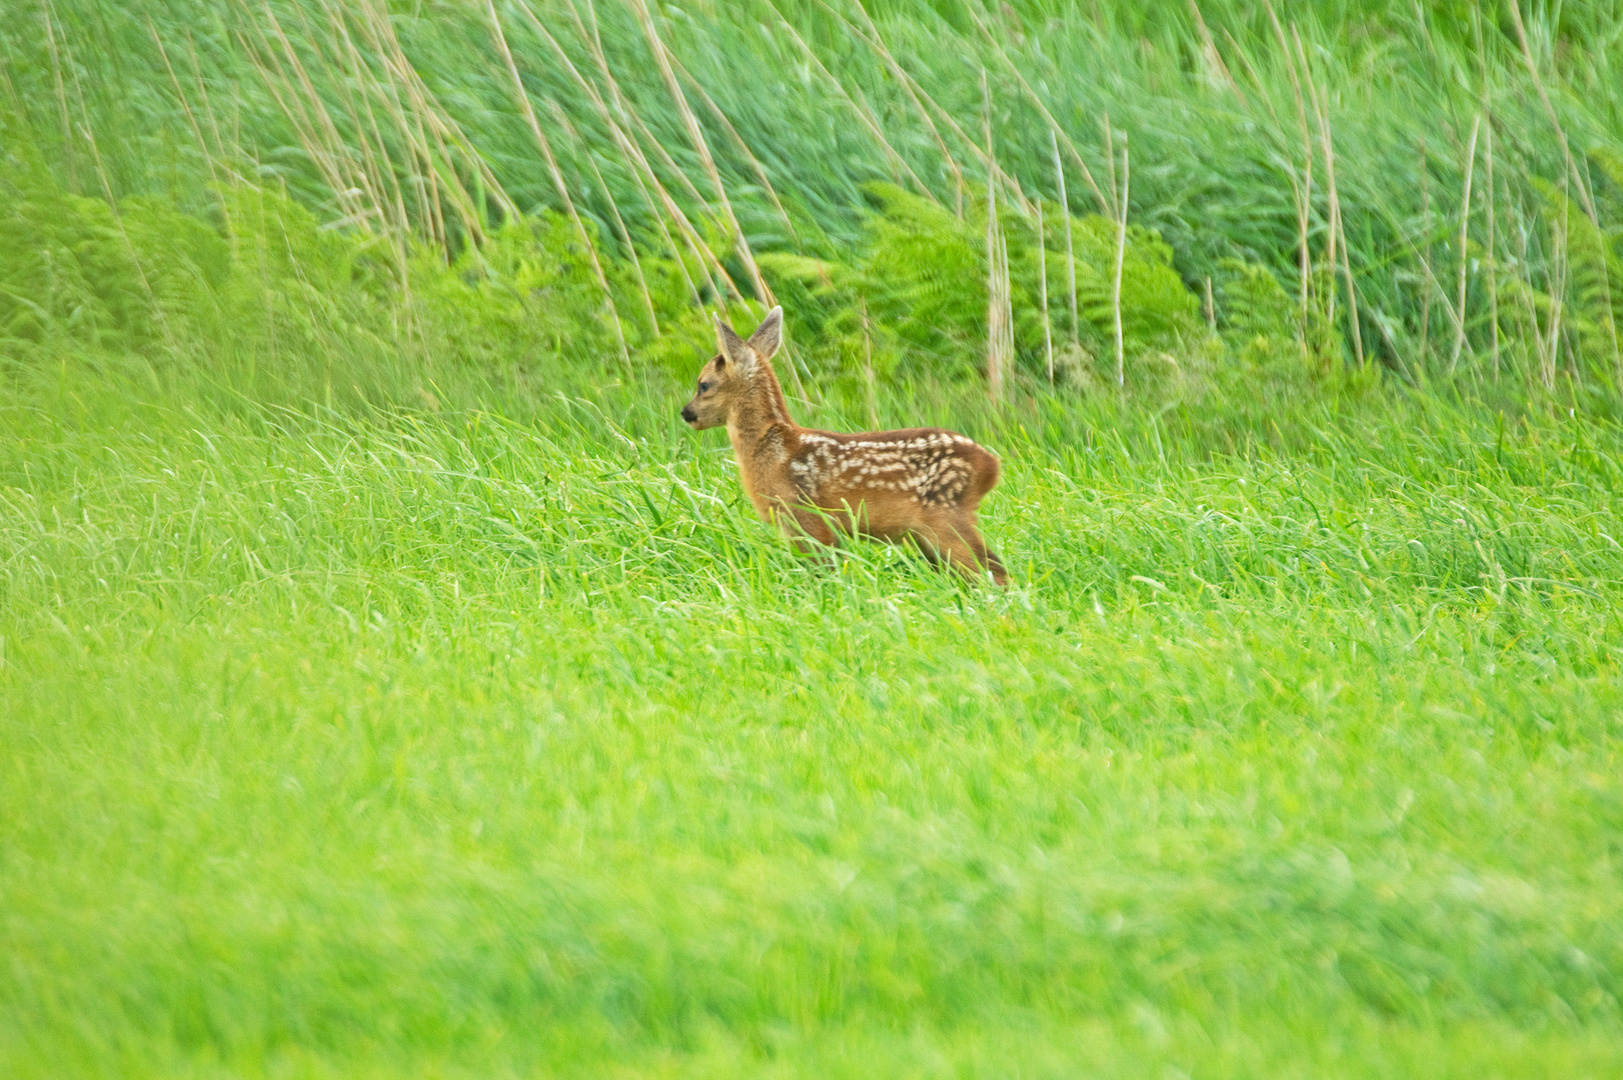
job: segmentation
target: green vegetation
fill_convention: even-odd
[[[0,1073],[8,1077],[992,1076],[1610,1077],[1623,1071],[1622,432],[1618,422],[1623,14],[1605,3],[1523,11],[1363,4],[1194,7],[882,5],[677,6],[369,3],[49,3],[0,13]],[[832,428],[948,423],[998,450],[1006,477],[982,512],[1015,586],[972,589],[899,551],[853,544],[830,564],[798,557],[751,514],[720,434],[687,432],[674,416],[709,345],[707,306],[748,324],[770,292],[789,309],[791,394],[800,419]],[[518,70],[560,184],[512,90]],[[1001,401],[986,395],[989,358],[1008,361]],[[668,49],[677,101],[650,46],[649,26]]]

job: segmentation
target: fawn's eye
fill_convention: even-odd
[[[698,385],[698,391],[701,393],[707,392],[711,387],[712,383],[705,381],[701,381]]]

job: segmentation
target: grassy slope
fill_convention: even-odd
[[[1613,1075],[1623,1063],[1618,850],[1623,804],[1617,748],[1618,432],[1571,423],[1509,428],[1412,411],[1333,419],[1298,452],[1209,457],[1120,418],[1019,414],[992,441],[1008,466],[986,520],[1021,584],[1006,595],[971,590],[868,547],[832,570],[800,564],[747,516],[720,440],[672,429],[674,398],[615,390],[573,405],[490,391],[491,409],[363,416],[142,404],[94,387],[54,400],[12,383],[0,452],[0,746],[0,1070],[9,1075],[498,1075],[543,1066],[595,1076],[612,1060],[637,1075],[1072,1075],[1081,1061],[1105,1075],[1346,1075]]]
[[[894,554],[860,546],[834,570],[797,561],[742,507],[723,445],[674,424],[681,393],[651,356],[637,355],[633,387],[587,330],[595,294],[553,271],[462,276],[415,268],[410,305],[392,290],[388,259],[242,195],[227,238],[130,199],[117,217],[31,189],[13,200],[7,241],[45,268],[14,276],[0,372],[0,1074],[500,1076],[504,1071],[694,1075],[1074,1075],[1081,1061],[1102,1075],[1615,1075],[1622,1065],[1617,662],[1619,429],[1533,399],[1526,423],[1437,411],[1334,380],[1273,385],[1239,364],[1202,397],[1112,408],[1021,386],[1002,421],[935,384],[890,387],[879,403],[885,422],[947,421],[987,440],[1007,464],[986,524],[1020,583],[1006,595],[965,589]],[[1243,176],[1194,144],[1266,151],[1176,103],[1189,87],[1143,96],[1169,68],[1125,30],[1097,46],[1123,83],[1092,93],[1090,30],[1049,41],[1088,132],[1097,107],[1133,106],[1135,212],[1186,238],[1219,218],[1277,232],[1284,188],[1251,180],[1196,198],[1209,178]],[[141,26],[108,6],[57,4],[82,79],[64,92],[98,132],[118,191],[177,188],[206,175]],[[872,152],[840,156],[852,128],[820,93],[737,96],[725,26],[706,53],[701,19],[672,36],[774,171],[835,235],[853,182],[885,173]],[[1405,177],[1383,150],[1469,117],[1476,92],[1424,69],[1453,104],[1359,138],[1360,94],[1337,100],[1341,183],[1357,202],[1403,219]],[[193,26],[224,128],[290,173],[295,194],[324,197],[265,116],[265,92],[215,56],[223,28],[175,3],[153,11],[175,48]],[[500,81],[445,37],[423,63],[450,100],[505,175],[537,176]],[[59,113],[35,22],[0,18],[10,79],[38,136]],[[978,107],[933,22],[886,30],[962,117]],[[932,152],[869,58],[851,68],[920,167]],[[1617,101],[1579,79],[1557,99],[1587,145]],[[50,167],[93,193],[87,146],[44,140]],[[1505,83],[1495,114],[1533,133],[1534,98]],[[657,97],[621,10],[614,57]],[[1379,232],[1350,227],[1358,258],[1396,259]],[[1002,143],[1013,166],[1044,177],[1043,147]],[[816,120],[765,138],[776,100]],[[1208,134],[1161,142],[1146,115]],[[1584,71],[1603,74],[1617,40],[1607,36]],[[1207,214],[1183,229],[1156,206]],[[741,198],[747,229],[769,216]]]

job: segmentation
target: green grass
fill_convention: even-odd
[[[1236,259],[1266,267],[1303,309],[1322,313],[1331,354],[1375,362],[1407,381],[1457,381],[1514,395],[1568,381],[1612,401],[1623,386],[1623,9],[1616,0],[1545,4],[1510,3],[1426,5],[1384,0],[1301,3],[1034,0],[871,3],[873,29],[854,0],[706,0],[649,7],[693,114],[691,128],[658,68],[634,3],[505,0],[492,6],[570,197],[609,258],[688,259],[691,247],[669,206],[680,206],[736,284],[748,294],[751,278],[730,235],[732,217],[753,252],[852,261],[868,236],[864,186],[887,181],[974,217],[983,199],[988,126],[1017,277],[1034,221],[1011,197],[1059,199],[1050,133],[1060,141],[1070,211],[1089,215],[1109,204],[1123,146],[1131,147],[1130,222],[1160,231],[1193,298],[1213,278],[1217,322],[1233,335],[1255,314],[1226,288]],[[243,6],[207,0],[54,0],[0,11],[0,144],[36,146],[64,187],[87,196],[177,195],[188,208],[219,215],[222,189],[283,186],[327,223],[459,249],[492,217],[564,210],[481,2],[277,0]],[[869,304],[919,283],[985,315],[984,273],[946,284],[930,279],[940,260],[919,259],[885,281],[865,281]],[[1047,369],[1030,282],[1014,295],[1019,363],[1030,373]],[[616,311],[634,335],[645,303],[629,274],[616,283]],[[945,369],[983,359],[984,333],[935,360]],[[731,210],[723,211],[703,157],[710,154]],[[709,303],[718,300],[696,262],[689,268]],[[1301,283],[1301,248],[1316,271]],[[795,292],[768,269],[772,290]],[[0,293],[0,334],[11,317]]]
[[[675,414],[708,347],[706,274],[749,278],[631,6],[599,4],[605,74],[563,2],[541,5],[561,43],[651,159],[640,174],[514,0],[495,5],[605,271],[601,285],[551,187],[478,3],[51,4],[0,11],[0,1076],[11,1077],[1316,1077],[1608,1077],[1623,1074],[1623,689],[1623,428],[1618,422],[1620,20],[1614,3],[1529,9],[1529,53],[1564,132],[1556,135],[1507,17],[1369,1],[1281,7],[1322,90],[1342,203],[1328,203],[1322,130],[1306,222],[1317,271],[1299,293],[1293,72],[1261,7],[1203,2],[1216,63],[1186,6],[876,4],[875,21],[900,65],[969,132],[937,143],[849,3],[656,9],[744,233],[786,303],[805,422],[864,428],[870,350],[881,425],[948,424],[987,443],[1005,466],[982,520],[1015,583],[976,589],[896,551],[858,543],[826,561],[798,557],[752,515],[720,435],[685,431]],[[1061,310],[1057,202],[1043,253],[1003,187],[1017,358],[1002,405],[986,402],[981,67],[1000,161],[1029,196],[1054,197],[1047,129],[997,50],[1013,58],[1101,176],[1104,112],[1133,148],[1120,390],[1104,342],[1110,223],[1078,217],[1086,327],[1049,385],[1034,289]],[[1322,255],[1339,217],[1361,324]],[[1465,138],[1481,113],[1483,142],[1459,251]],[[640,194],[657,179],[704,237],[668,246],[678,215]],[[787,234],[740,141],[771,176],[799,235]],[[896,159],[849,113],[852,96],[870,103]],[[965,220],[924,204],[955,197],[954,161],[966,175]],[[783,31],[779,11],[839,78],[821,76]],[[1069,158],[1072,214],[1093,208]]]
[[[11,1076],[803,1075],[1595,1076],[1623,1068],[1619,622],[1619,431],[1578,420],[1507,423],[1402,404],[1308,418],[1300,445],[1210,454],[1159,425],[1101,408],[1015,412],[996,429],[958,418],[1003,453],[1006,473],[984,516],[1018,583],[1006,593],[969,588],[882,548],[855,547],[834,567],[798,560],[748,514],[722,442],[678,429],[677,395],[608,389],[589,400],[486,391],[486,408],[354,413],[150,403],[116,387],[49,409],[14,382],[0,445],[0,941],[0,1070]]]

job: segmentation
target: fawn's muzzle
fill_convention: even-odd
[[[680,414],[682,419],[689,424],[694,423],[697,419],[697,415],[690,405],[683,407]]]

